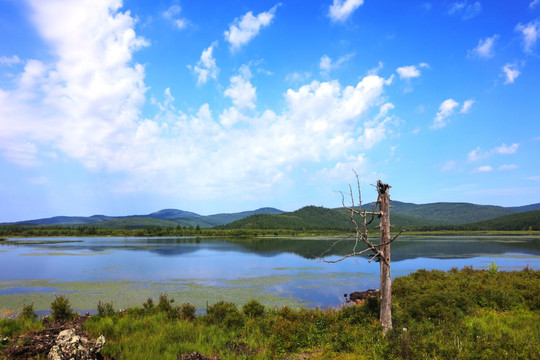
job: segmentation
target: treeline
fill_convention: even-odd
[[[70,237],[102,236],[133,237],[169,237],[192,236],[231,236],[242,237],[265,236],[306,236],[331,235],[340,233],[340,231],[328,230],[305,230],[283,229],[229,229],[190,227],[183,227],[179,225],[175,227],[148,226],[144,228],[132,229],[128,228],[118,229],[87,225],[77,226],[31,226],[8,225],[4,226],[0,226],[0,242],[2,237],[55,237],[59,236]]]
[[[416,231],[494,231],[540,231],[540,210],[532,211],[513,214],[500,217],[495,219],[460,225],[436,225],[418,226],[412,229]]]

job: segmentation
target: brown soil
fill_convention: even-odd
[[[88,336],[81,328],[88,318],[89,314],[84,316],[80,316],[69,322],[62,322],[44,321],[45,329],[41,331],[33,333],[20,335],[14,338],[7,340],[8,346],[0,352],[0,358],[15,359],[30,359],[39,357],[46,358],[50,350],[54,345],[59,333],[64,330],[71,329],[75,329],[78,335]]]

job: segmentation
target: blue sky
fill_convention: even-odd
[[[340,206],[340,191],[355,183],[353,168],[361,178],[364,201],[375,200],[375,189],[369,185],[380,179],[392,185],[392,199],[418,203],[445,201],[514,206],[540,202],[540,0],[494,1],[389,1],[381,0],[273,1],[11,0],[0,0],[0,222],[64,215],[114,215],[145,214],[164,208],[177,208],[205,214],[242,211],[269,206],[291,211],[306,205]]]

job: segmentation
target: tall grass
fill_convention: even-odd
[[[527,359],[540,358],[540,272],[528,270],[517,272],[494,272],[464,268],[447,272],[422,270],[394,280],[393,315],[394,329],[383,335],[378,319],[379,299],[370,299],[359,305],[344,306],[337,309],[293,309],[286,307],[264,307],[256,301],[251,301],[240,308],[231,303],[223,302],[209,305],[207,314],[195,317],[193,305],[185,304],[174,306],[173,300],[162,294],[156,303],[150,299],[141,307],[118,312],[110,311],[112,307],[101,305],[106,311],[87,320],[84,328],[93,336],[105,335],[107,342],[102,352],[106,359],[177,359],[180,354],[196,352],[225,359],[488,359]],[[10,336],[26,331],[29,321],[2,318],[0,322],[0,336]]]

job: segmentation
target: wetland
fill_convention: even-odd
[[[93,312],[99,300],[112,302],[116,309],[140,305],[149,297],[156,297],[161,293],[167,293],[180,303],[188,302],[200,309],[222,300],[242,304],[254,298],[265,305],[286,305],[294,307],[340,307],[346,293],[379,287],[379,264],[369,261],[369,257],[350,259],[332,265],[319,260],[323,253],[328,260],[334,260],[351,251],[355,241],[332,237],[296,238],[269,237],[265,238],[216,238],[194,237],[161,238],[117,237],[71,237],[66,238],[38,238],[10,239],[0,242],[0,310],[19,311],[24,304],[33,303],[37,311],[46,313],[55,294],[66,294],[75,309],[81,312]],[[501,236],[431,236],[401,235],[392,245],[392,279],[407,275],[419,269],[447,271],[451,269],[471,266],[475,269],[486,269],[494,262],[500,271],[522,270],[523,268],[540,269],[540,235]]]

